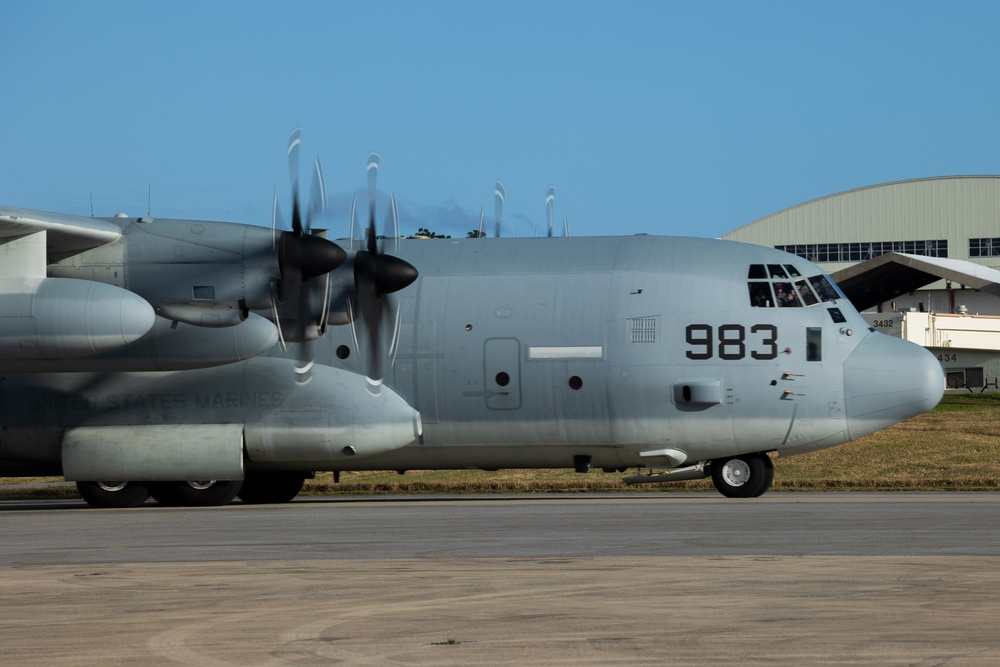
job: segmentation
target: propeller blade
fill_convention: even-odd
[[[319,331],[320,335],[325,334],[328,325],[330,312],[331,285],[332,281],[330,273],[327,272],[324,289],[322,317],[319,323]]]
[[[327,198],[321,160],[317,157],[314,162],[313,178],[310,190],[310,197],[309,208],[307,209],[305,223],[305,233],[311,233],[312,223],[317,217],[325,213],[327,206]]]
[[[350,212],[350,227],[349,236],[351,243],[351,250],[354,251],[355,229],[355,224],[356,202],[355,197],[352,193],[351,207]]]
[[[386,226],[386,230],[385,237],[393,239],[393,251],[398,253],[399,245],[399,237],[398,210],[397,201],[394,194],[390,195],[389,210],[387,211]]]
[[[276,231],[278,216],[278,209],[276,189],[273,191],[272,204],[271,229],[272,237],[272,250],[277,254],[277,236]]]
[[[289,169],[292,185],[292,200],[293,205],[292,220],[292,231],[300,236],[303,232],[298,194],[299,188],[299,153],[301,142],[301,128],[294,128],[289,137],[288,155]]]
[[[501,233],[501,221],[503,208],[506,192],[502,182],[498,179],[495,186],[495,238],[499,238]]]
[[[369,253],[375,254],[377,251],[377,243],[375,227],[375,212],[377,185],[377,177],[378,173],[380,156],[377,152],[371,152],[368,157],[368,164],[366,170],[367,174],[369,201],[369,222],[367,236],[367,249]]]
[[[282,325],[281,327],[278,305],[279,305],[278,288],[277,284],[271,282],[271,303],[273,320],[277,330],[280,346],[283,354],[287,352],[287,347],[284,339]]]
[[[546,203],[547,219],[547,237],[552,237],[553,233],[553,224],[552,220],[553,216],[553,207],[554,203],[555,187],[550,185],[547,190],[545,202]]]

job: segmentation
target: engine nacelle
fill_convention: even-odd
[[[3,371],[14,373],[173,371],[215,367],[246,360],[265,353],[275,345],[278,337],[276,327],[268,320],[252,312],[245,321],[236,326],[221,328],[209,328],[173,322],[158,317],[152,329],[138,340],[103,353],[81,357],[53,359],[12,359],[2,363]]]
[[[66,258],[49,267],[49,275],[98,281],[119,286],[140,295],[147,300],[161,317],[204,327],[226,327],[238,324],[247,318],[250,310],[270,309],[272,285],[281,277],[271,229],[233,223],[139,218],[124,223],[122,239]]]
[[[248,420],[245,431],[245,446],[247,458],[255,463],[300,464],[307,468],[322,469],[336,462],[393,451],[414,442],[423,432],[419,413],[390,388],[383,386],[373,390],[362,376],[342,370],[323,366],[315,366],[308,384],[283,394],[289,398]],[[269,358],[250,361],[248,386],[274,386],[275,374],[269,367]]]
[[[156,318],[151,305],[136,294],[112,285],[90,281],[60,278],[0,279],[0,291],[4,296],[0,306],[0,360],[37,360],[79,357],[116,349],[139,339],[151,329]]]

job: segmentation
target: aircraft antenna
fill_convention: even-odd
[[[482,238],[484,235],[483,229],[484,221],[484,206],[481,202],[481,209],[479,218],[478,233],[477,238]]]
[[[151,217],[151,183],[147,183],[147,217]]]
[[[90,202],[91,216],[93,219],[94,215],[93,196],[91,192],[90,195]]]
[[[547,190],[545,202],[547,214],[547,237],[552,237],[553,233],[553,226],[552,222],[555,187],[550,185]]]
[[[568,216],[564,216],[564,229],[563,233],[564,237],[569,237],[570,235],[570,230],[568,220]]]

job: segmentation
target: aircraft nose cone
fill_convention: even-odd
[[[936,358],[924,348],[910,342],[883,334],[873,332],[868,334],[848,357],[844,365],[845,405],[850,439],[855,439],[930,410],[938,404],[944,392],[944,378],[942,369]]]

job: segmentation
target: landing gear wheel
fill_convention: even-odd
[[[304,484],[305,477],[302,473],[286,472],[258,472],[246,474],[241,488],[237,495],[244,503],[253,504],[267,504],[286,503],[292,500],[301,490]]]
[[[748,454],[730,458],[713,460],[711,464],[711,471],[713,482],[717,490],[726,497],[735,498],[742,498],[759,497],[769,489],[773,481],[774,473],[773,464],[767,454]]]
[[[235,498],[240,489],[242,481],[195,480],[180,482],[163,482],[150,485],[149,493],[161,505],[173,507],[179,506],[190,507],[196,507],[219,506],[227,504]]]
[[[133,482],[77,482],[78,491],[82,498],[91,506],[97,508],[120,508],[137,507],[145,503],[149,495],[149,491],[144,485]]]

